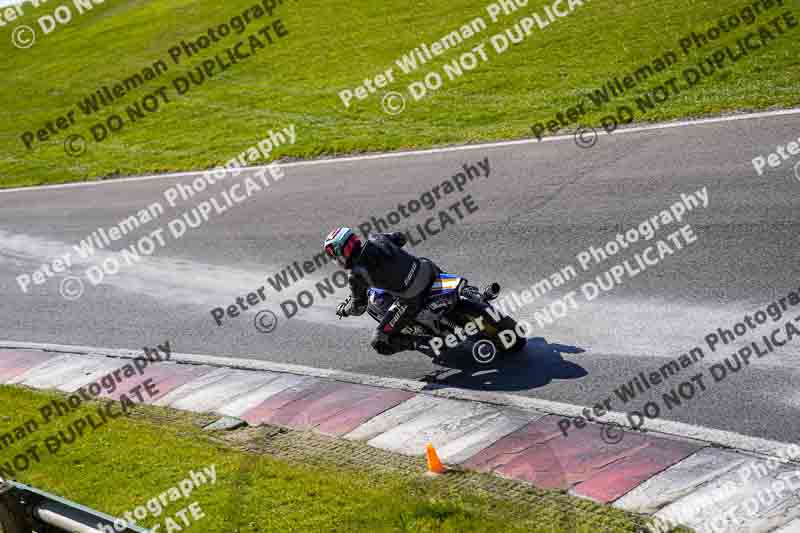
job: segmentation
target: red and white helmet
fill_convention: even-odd
[[[351,268],[353,255],[361,250],[361,240],[350,228],[344,227],[340,227],[329,233],[324,242],[324,247],[327,255],[336,260],[343,268]]]

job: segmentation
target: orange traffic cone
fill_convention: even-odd
[[[435,449],[433,445],[429,443],[426,448],[426,452],[428,471],[434,474],[442,474],[445,472],[445,468],[441,462]]]

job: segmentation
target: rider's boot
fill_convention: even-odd
[[[432,352],[430,345],[431,336],[397,334],[391,337],[391,344],[399,348],[398,351],[407,350],[415,350],[427,354]]]

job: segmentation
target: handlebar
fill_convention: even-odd
[[[346,298],[344,302],[340,303],[337,307],[336,314],[339,318],[340,320],[343,318],[348,316],[345,310],[345,309],[350,302],[351,301],[351,297],[350,296]]]

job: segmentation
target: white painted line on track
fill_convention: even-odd
[[[565,417],[583,417],[584,406],[570,404],[511,394],[472,390],[441,386],[425,382],[353,373],[331,369],[322,369],[292,364],[263,361],[253,359],[190,354],[173,353],[170,363],[201,364],[222,367],[285,373],[366,385],[403,390],[440,397],[466,401],[472,401],[512,407]],[[721,430],[661,419],[653,419],[646,422],[644,429],[650,432],[699,441],[709,444],[778,458],[784,457],[786,448],[791,444]],[[141,356],[141,351],[42,343],[21,342],[10,340],[0,340],[0,349],[30,349],[96,356],[106,356],[130,359]],[[600,422],[617,424],[626,428],[631,427],[624,413],[611,412]]]
[[[275,164],[281,168],[286,168],[345,163],[393,158],[407,157],[473,150],[497,148],[570,140],[574,140],[574,134],[544,137],[540,140],[531,138],[509,141],[453,146],[412,151],[402,151],[365,155],[292,162]],[[598,136],[616,136],[624,134],[737,121],[787,116],[800,114],[800,108],[731,115],[701,119],[697,119],[623,128],[617,130],[610,134],[603,131],[597,131]],[[123,183],[128,182],[178,178],[196,176],[207,170],[196,170],[183,172],[96,181],[80,182],[41,186],[0,189],[0,193],[40,191]],[[265,169],[269,165],[262,165],[237,169],[240,173]]]

